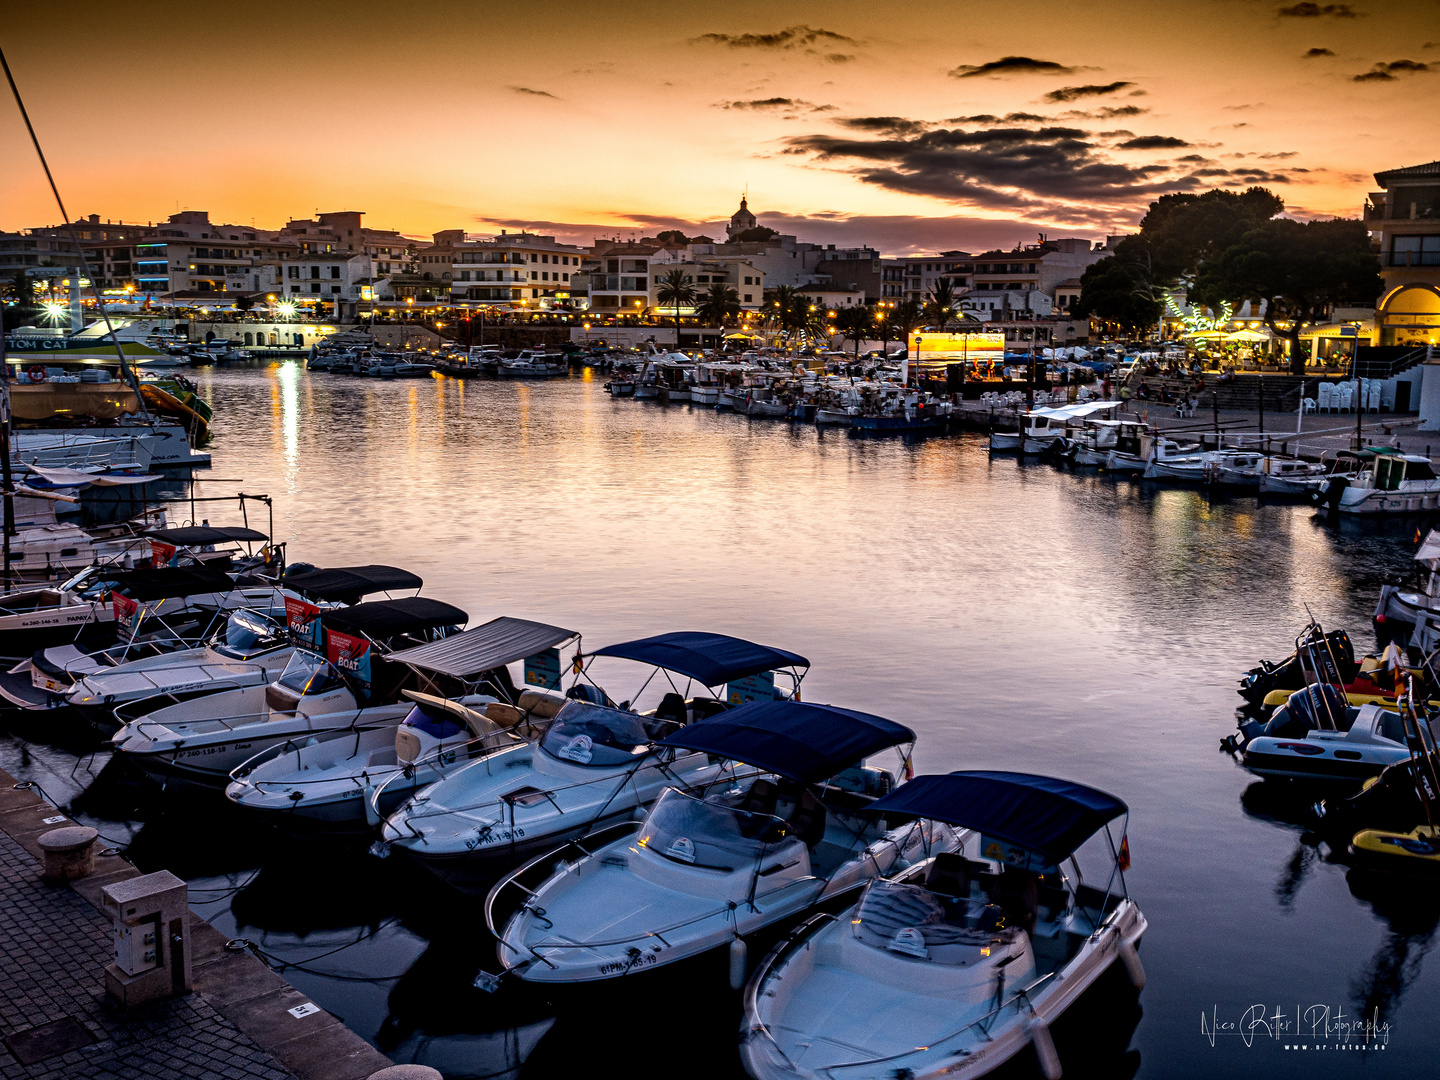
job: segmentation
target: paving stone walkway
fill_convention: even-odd
[[[0,966],[0,1039],[0,1078],[167,1080],[194,1078],[201,1080],[291,1080],[292,1074],[221,1015],[199,993],[126,1012],[105,997],[103,970],[112,953],[110,921],[70,887],[41,881],[38,861],[7,835],[0,833],[0,941],[5,943],[6,962]],[[68,1032],[74,1042],[92,1038],[91,1044],[23,1065],[12,1051],[12,1045],[32,1059],[18,1035],[69,1018],[56,1033],[57,1039]],[[51,1038],[49,1047],[64,1046]]]

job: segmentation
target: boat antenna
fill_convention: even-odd
[[[77,256],[83,276],[89,282],[102,318],[119,360],[121,376],[133,389],[143,417],[149,423],[150,416],[133,370],[127,362],[109,315],[76,234],[73,223],[66,209],[21,95],[2,48],[0,48],[0,61],[14,98],[57,204],[67,233]]]

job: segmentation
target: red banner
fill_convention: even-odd
[[[161,567],[173,565],[177,549],[174,545],[158,541],[151,540],[152,558],[152,567]]]
[[[318,618],[320,610],[317,606],[297,597],[286,596],[284,600],[287,620],[287,628],[293,640],[309,642],[318,648],[320,643]]]
[[[326,633],[326,644],[327,658],[337,669],[349,675],[367,691],[371,680],[370,649],[371,643],[368,639],[356,637],[328,629]]]

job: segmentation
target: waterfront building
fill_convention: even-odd
[[[960,299],[960,310],[982,321],[1000,320],[1016,318],[1045,318],[1052,314],[1053,304],[1049,296],[1037,289],[1018,289],[1010,290],[988,289],[967,291]]]
[[[881,258],[878,252],[867,248],[836,251],[832,246],[826,249],[825,258],[816,263],[816,272],[833,287],[845,290],[857,290],[864,294],[866,304],[903,299],[905,267],[899,260]]]
[[[961,251],[948,251],[937,255],[923,255],[902,257],[893,261],[904,268],[903,279],[903,299],[923,303],[938,282],[943,279],[950,279],[958,291],[969,286],[968,273],[961,270],[961,260],[970,258],[969,253]]]
[[[579,246],[557,242],[556,237],[504,231],[498,236],[482,238],[469,236],[461,230],[449,230],[434,234],[432,244],[417,249],[415,272],[419,275],[422,298],[522,305],[543,309],[571,304],[573,279],[580,271],[585,251]]]
[[[865,306],[866,298],[863,290],[856,288],[843,288],[831,285],[808,285],[797,289],[796,294],[817,308],[829,311],[840,310],[851,307]]]
[[[1363,215],[1379,252],[1384,289],[1376,310],[1376,345],[1440,345],[1440,160],[1430,163],[1395,169],[1374,174],[1381,191],[1370,193]]]

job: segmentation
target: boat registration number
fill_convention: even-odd
[[[603,964],[597,966],[597,970],[601,975],[619,974],[642,967],[654,965],[657,961],[654,953],[644,953],[638,956],[620,961],[614,961]]]

